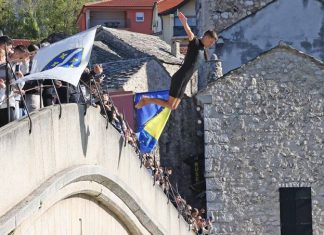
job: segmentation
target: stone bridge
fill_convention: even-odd
[[[13,122],[0,129],[0,178],[1,182],[0,193],[0,234],[9,235],[31,234],[35,235],[42,234],[96,234],[100,235],[119,234],[160,234],[177,235],[193,234],[189,229],[189,225],[180,217],[175,207],[171,204],[159,186],[153,186],[153,179],[145,168],[140,168],[140,161],[132,148],[125,143],[119,133],[111,126],[106,129],[105,119],[99,114],[99,110],[91,107],[84,116],[84,107],[73,104],[63,105],[62,115],[59,119],[59,106],[48,107],[31,114],[33,125],[32,133],[29,134],[28,120],[24,119]]]

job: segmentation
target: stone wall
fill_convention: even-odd
[[[260,9],[264,7],[275,0],[217,0],[219,1],[211,0],[197,0],[197,10],[198,28],[201,33],[211,28],[219,32],[223,30],[243,18],[256,12]]]
[[[256,234],[273,235],[280,234],[280,216],[279,187],[312,187],[312,207],[313,229],[314,234],[323,234],[324,228],[324,151],[323,147],[324,119],[324,64],[293,49],[282,45],[270,51],[213,83],[204,91],[198,95],[199,100],[204,102],[205,155],[207,202],[207,209],[215,218],[215,234]]]
[[[161,136],[159,142],[160,149],[159,150],[161,161],[161,165],[167,167],[172,167],[173,173],[170,179],[173,185],[177,186],[181,196],[185,198],[188,203],[194,207],[205,208],[205,198],[204,165],[204,154],[203,131],[202,118],[199,111],[199,107],[195,103],[193,98],[186,97],[182,101],[178,109],[172,112],[169,120],[162,135]]]

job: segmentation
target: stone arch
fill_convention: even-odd
[[[138,198],[135,198],[130,189],[114,175],[110,174],[104,168],[97,166],[84,165],[62,171],[44,183],[31,194],[26,201],[21,202],[6,214],[7,219],[0,227],[0,234],[6,234],[23,224],[31,223],[45,212],[56,204],[65,199],[77,195],[87,195],[97,200],[116,215],[123,223],[132,234],[167,234],[159,224],[155,224],[149,217],[149,213],[140,207]],[[15,223],[11,223],[14,219]]]

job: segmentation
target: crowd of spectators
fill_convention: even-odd
[[[23,69],[26,69],[27,65],[26,64],[26,48],[22,46],[18,46],[13,49],[12,41],[9,37],[5,36],[1,36],[0,39],[0,127],[18,118],[20,114],[19,111],[19,103],[22,93],[18,90],[21,90],[23,83],[18,86],[14,86],[8,85],[16,79],[23,77]],[[11,63],[6,63],[9,59]]]
[[[32,44],[27,47],[23,45],[18,45],[13,48],[13,40],[7,36],[0,36],[0,128],[10,122],[23,117],[26,115],[26,109],[30,112],[37,110],[44,107],[60,103],[75,103],[92,105],[99,108],[101,114],[108,118],[110,123],[123,135],[128,143],[137,148],[136,136],[125,120],[123,114],[119,112],[116,106],[114,106],[107,90],[103,90],[101,84],[104,78],[102,65],[96,64],[91,68],[86,68],[80,79],[80,85],[75,87],[63,81],[55,80],[35,80],[29,81],[12,86],[12,82],[16,79],[21,78],[29,74],[32,66],[32,60],[39,48],[51,45],[47,42],[43,42],[39,46]],[[7,92],[9,86],[9,95]],[[9,83],[6,82],[8,77]],[[7,107],[9,103],[9,111]],[[24,103],[22,98],[24,98],[25,104]]]
[[[172,173],[172,169],[168,167],[167,168],[161,167],[153,152],[152,154],[146,154],[140,155],[141,160],[144,167],[148,169],[151,173],[153,178],[154,184],[159,185],[169,199],[174,205],[178,210],[179,212],[190,226],[191,229],[197,234],[211,234],[211,230],[214,228],[212,224],[214,221],[212,217],[207,218],[206,215],[205,210],[203,209],[192,208],[180,195],[177,190],[172,185],[169,180]]]
[[[60,103],[75,103],[89,105],[98,108],[100,114],[108,120],[111,124],[122,136],[127,144],[132,146],[139,157],[142,165],[151,173],[154,185],[160,186],[161,188],[183,217],[190,225],[191,229],[198,234],[210,234],[212,227],[213,218],[206,218],[205,209],[192,208],[179,194],[169,181],[172,174],[172,169],[160,166],[159,162],[156,160],[155,153],[147,154],[142,154],[139,150],[139,144],[135,133],[128,124],[123,115],[114,104],[110,96],[108,91],[103,88],[102,83],[104,78],[102,65],[96,64],[91,68],[86,68],[82,75],[78,86],[72,86],[65,82],[57,80],[39,80],[29,81],[15,85],[9,85],[9,97],[7,88],[8,84],[6,79],[9,78],[9,83],[17,79],[29,74],[32,64],[32,60],[38,49],[50,44],[46,42],[38,46],[33,44],[27,47],[20,45],[13,47],[13,41],[7,36],[0,36],[0,127],[5,125],[11,121],[18,119],[26,115],[26,106],[30,113],[40,108]],[[10,114],[10,119],[8,119],[8,110]],[[21,102],[24,97],[25,103]],[[9,103],[9,111],[7,107]]]

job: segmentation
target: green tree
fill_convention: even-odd
[[[5,34],[9,34],[9,32],[13,32],[16,26],[16,20],[14,12],[14,6],[13,2],[4,0],[0,0],[0,28],[3,32]]]
[[[77,17],[84,3],[89,2],[89,0],[21,0],[19,3],[11,0],[0,0],[0,29],[2,29],[4,33],[9,35],[14,38],[27,38],[37,40],[44,38],[53,33],[60,32],[67,34],[72,34],[78,31],[76,23]]]

